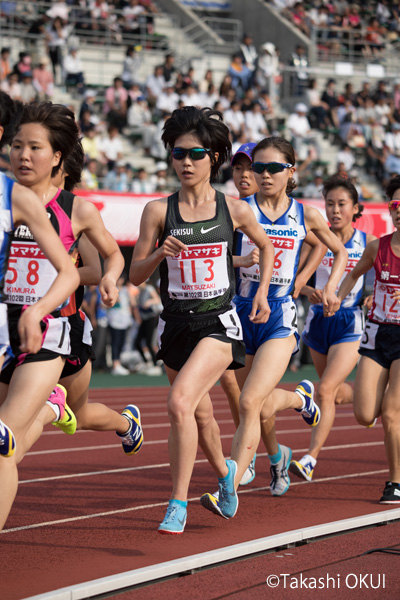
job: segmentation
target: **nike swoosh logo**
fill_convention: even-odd
[[[201,233],[204,234],[205,234],[215,229],[216,228],[217,228],[221,225],[219,225],[206,229],[205,230],[203,226],[201,229]]]

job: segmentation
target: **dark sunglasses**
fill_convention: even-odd
[[[388,205],[389,211],[392,210],[397,210],[397,209],[400,205],[400,200],[391,200]]]
[[[176,160],[183,160],[188,154],[191,160],[196,161],[204,159],[206,155],[212,151],[206,148],[195,148],[187,149],[179,147],[176,147],[171,150],[172,157]]]
[[[255,162],[251,164],[251,168],[254,172],[258,174],[262,174],[266,170],[270,174],[275,174],[284,171],[284,169],[292,167],[293,165],[289,163],[269,162],[270,163]]]

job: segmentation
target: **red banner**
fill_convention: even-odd
[[[142,213],[145,205],[150,201],[160,197],[160,194],[150,195],[143,195],[127,194],[99,191],[76,190],[77,194],[94,203],[100,211],[106,227],[120,245],[134,245],[137,241]],[[386,204],[364,204],[363,216],[355,222],[355,227],[379,237],[395,230]],[[302,200],[302,202],[315,207],[326,217],[324,201],[312,200]]]

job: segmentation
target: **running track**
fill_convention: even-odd
[[[79,432],[69,437],[51,427],[47,428],[42,437],[20,465],[20,486],[12,512],[0,537],[2,556],[0,571],[1,600],[17,600],[90,581],[295,530],[390,510],[391,506],[381,506],[377,503],[387,476],[382,427],[379,422],[374,429],[364,429],[355,422],[351,406],[339,407],[334,427],[318,462],[315,481],[308,483],[292,478],[291,490],[279,499],[269,495],[269,464],[262,446],[256,462],[257,476],[250,486],[240,488],[239,509],[234,519],[227,521],[205,511],[197,501],[202,493],[215,490],[215,476],[199,450],[191,484],[187,526],[183,536],[159,536],[157,528],[164,515],[170,491],[167,441],[169,428],[166,407],[167,387],[91,390],[90,399],[104,402],[120,412],[130,401],[140,406],[145,437],[144,449],[135,457],[125,456],[114,433]],[[342,561],[343,581],[346,573],[355,572],[348,561],[364,551],[376,547],[399,545],[400,524],[393,523],[386,526],[348,534],[213,570],[122,594],[119,599],[184,598],[276,598],[303,598],[301,591],[269,590],[264,583],[268,573],[296,573],[313,567],[319,575],[327,565]],[[294,457],[300,457],[308,447],[310,431],[298,414],[287,410],[276,419],[279,442],[291,446]],[[358,566],[358,573],[380,573],[386,573],[386,588],[397,597],[400,589],[399,557],[392,555],[372,554]],[[220,387],[212,389],[215,414],[220,426],[225,456],[229,455],[234,430],[226,399]],[[356,588],[339,594],[340,598],[359,598]],[[280,556],[286,568],[276,571],[276,561]],[[376,589],[372,597],[363,591],[362,598],[382,598]],[[255,586],[254,572],[258,572],[259,580]],[[330,598],[326,591],[318,597]],[[206,582],[214,577],[214,584]]]

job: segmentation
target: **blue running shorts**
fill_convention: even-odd
[[[310,348],[322,354],[327,355],[330,347],[337,344],[357,341],[361,340],[364,324],[364,315],[362,309],[358,307],[354,308],[342,308],[332,317],[324,317],[323,313],[323,309],[321,305],[312,305],[309,310],[303,332],[302,337],[304,343]]]
[[[289,337],[294,334],[296,338],[296,347],[293,354],[297,352],[300,338],[297,329],[297,312],[295,304],[290,296],[280,300],[269,300],[271,313],[267,323],[261,324],[254,324],[249,320],[249,316],[252,306],[252,299],[245,299],[236,295],[234,301],[243,329],[243,338],[246,348],[246,354],[250,355],[254,355],[259,347],[270,339],[285,338]]]

